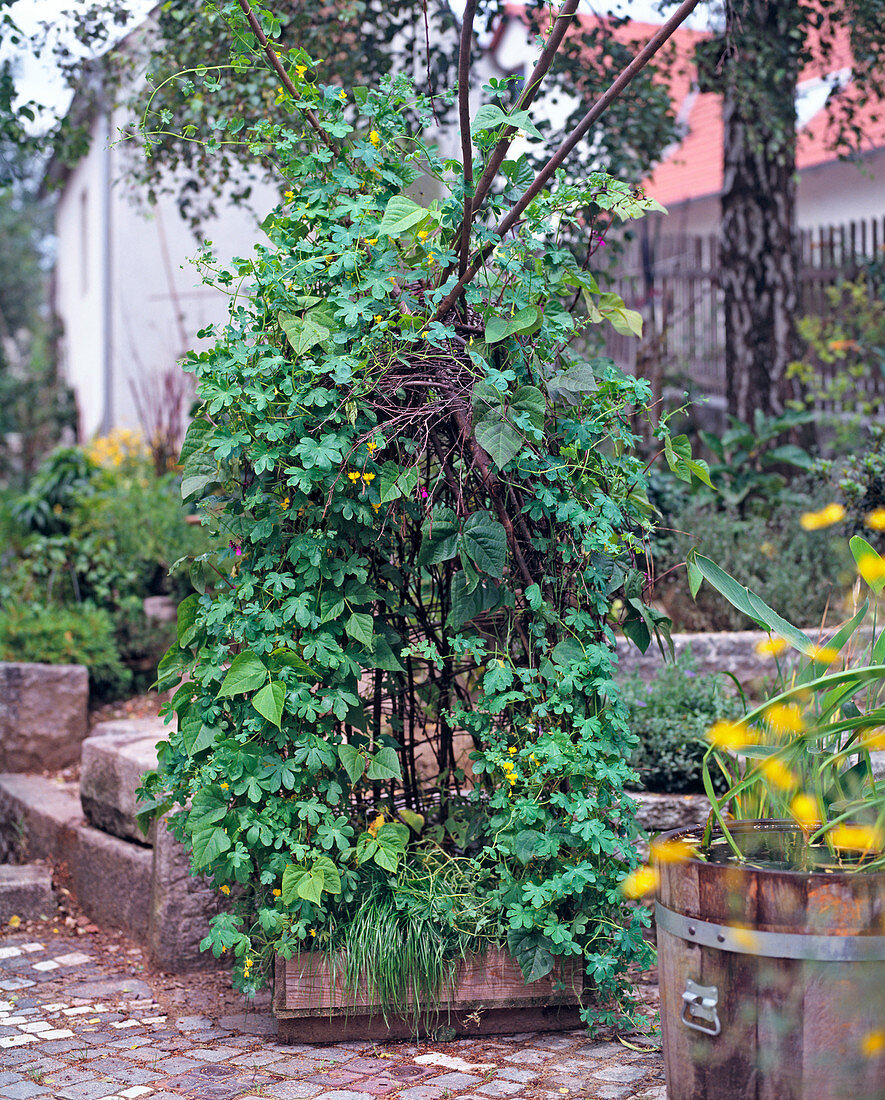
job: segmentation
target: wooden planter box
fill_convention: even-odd
[[[549,975],[527,986],[517,963],[504,951],[493,947],[483,956],[470,958],[459,966],[451,995],[426,1010],[417,1021],[388,1012],[386,1021],[381,1004],[364,990],[345,991],[341,970],[332,978],[328,956],[320,952],[301,953],[288,960],[277,957],[273,1011],[279,1022],[279,1038],[285,1042],[335,1042],[347,1039],[387,1039],[432,1036],[443,1028],[458,1034],[486,1035],[528,1031],[567,1030],[581,1025],[579,1010],[583,983],[582,959],[565,960]]]

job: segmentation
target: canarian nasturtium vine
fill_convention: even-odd
[[[613,605],[643,648],[660,621],[641,601],[643,578],[633,559],[649,513],[630,424],[647,399],[647,387],[605,359],[584,357],[589,327],[606,319],[631,329],[639,322],[561,242],[566,226],[594,236],[612,218],[638,217],[652,203],[600,172],[579,188],[554,178],[503,238],[493,228],[533,179],[523,156],[502,163],[503,180],[464,236],[465,170],[401,126],[404,106],[430,124],[430,105],[404,77],[352,92],[319,83],[319,66],[294,48],[281,56],[294,90],[279,95],[281,122],[261,124],[249,139],[275,146],[288,197],[262,224],[268,240],[230,270],[206,275],[231,290],[230,320],[211,349],[189,355],[202,404],[184,442],[182,490],[228,547],[191,564],[196,594],[179,609],[179,641],[161,664],[159,688],[179,686],[168,709],[176,720],[146,790],[146,812],[177,807],[173,827],[193,852],[193,866],[231,894],[233,910],[215,919],[207,946],[235,957],[237,981],[249,991],[265,980],[273,952],[343,948],[359,959],[361,929],[385,916],[406,944],[417,928],[438,961],[403,978],[417,984],[465,951],[506,944],[532,980],[549,972],[558,956],[583,956],[589,974],[587,1020],[613,1021],[624,1006],[625,971],[648,963],[644,911],[625,908],[617,885],[632,865],[633,807],[623,793],[633,741],[613,677]],[[505,121],[532,135],[530,120],[510,117],[504,85],[473,122],[474,156],[488,158]],[[485,261],[452,307],[440,311],[470,253],[485,249]],[[418,181],[438,198],[419,204],[409,190]]]

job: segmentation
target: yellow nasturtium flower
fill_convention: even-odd
[[[688,841],[678,838],[667,840],[659,838],[650,844],[650,855],[654,861],[662,863],[683,863],[692,858],[697,852],[696,846]]]
[[[863,852],[881,849],[885,843],[885,836],[881,830],[873,826],[853,825],[842,823],[834,827],[829,834],[834,847]]]
[[[816,802],[807,794],[799,793],[792,800],[790,804],[790,812],[802,829],[807,832],[818,826],[820,822],[820,816]]]
[[[765,713],[766,720],[771,728],[778,733],[799,733],[804,727],[804,723],[801,710],[796,703],[789,704],[775,704],[768,708]]]
[[[763,761],[759,770],[772,785],[786,791],[794,789],[797,785],[796,777],[784,763],[778,757],[774,756]]]
[[[733,751],[755,742],[755,736],[742,722],[718,721],[707,732],[707,739],[717,748]]]
[[[642,866],[629,874],[621,883],[621,891],[628,898],[637,899],[655,891],[659,883],[659,876],[657,871],[649,866]]]
[[[819,530],[833,525],[844,519],[846,513],[844,507],[837,503],[831,503],[818,512],[811,512],[803,514],[800,520],[802,528],[808,531]]]
[[[754,648],[756,653],[761,656],[777,656],[787,649],[788,644],[783,638],[770,636],[769,638],[759,642]]]

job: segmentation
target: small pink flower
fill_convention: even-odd
[[[420,491],[420,495],[422,499],[426,499],[429,495],[428,491],[424,488],[423,487]]]
[[[240,545],[232,540],[229,540],[229,548],[233,549],[235,554],[237,557],[242,556],[242,549]]]

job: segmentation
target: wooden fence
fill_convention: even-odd
[[[610,333],[604,350],[621,366],[649,378],[656,393],[685,390],[706,396],[714,408],[725,408],[724,321],[718,275],[718,243],[715,235],[666,234],[661,219],[649,219],[647,226],[640,222],[615,265],[617,273],[610,285],[631,307],[640,310],[646,319],[643,341]],[[799,315],[833,316],[826,290],[842,279],[854,277],[880,263],[885,276],[885,217],[799,232],[801,289]],[[858,379],[859,387],[874,404],[885,407],[885,373],[874,363],[871,378]],[[816,363],[826,379],[841,366]]]

